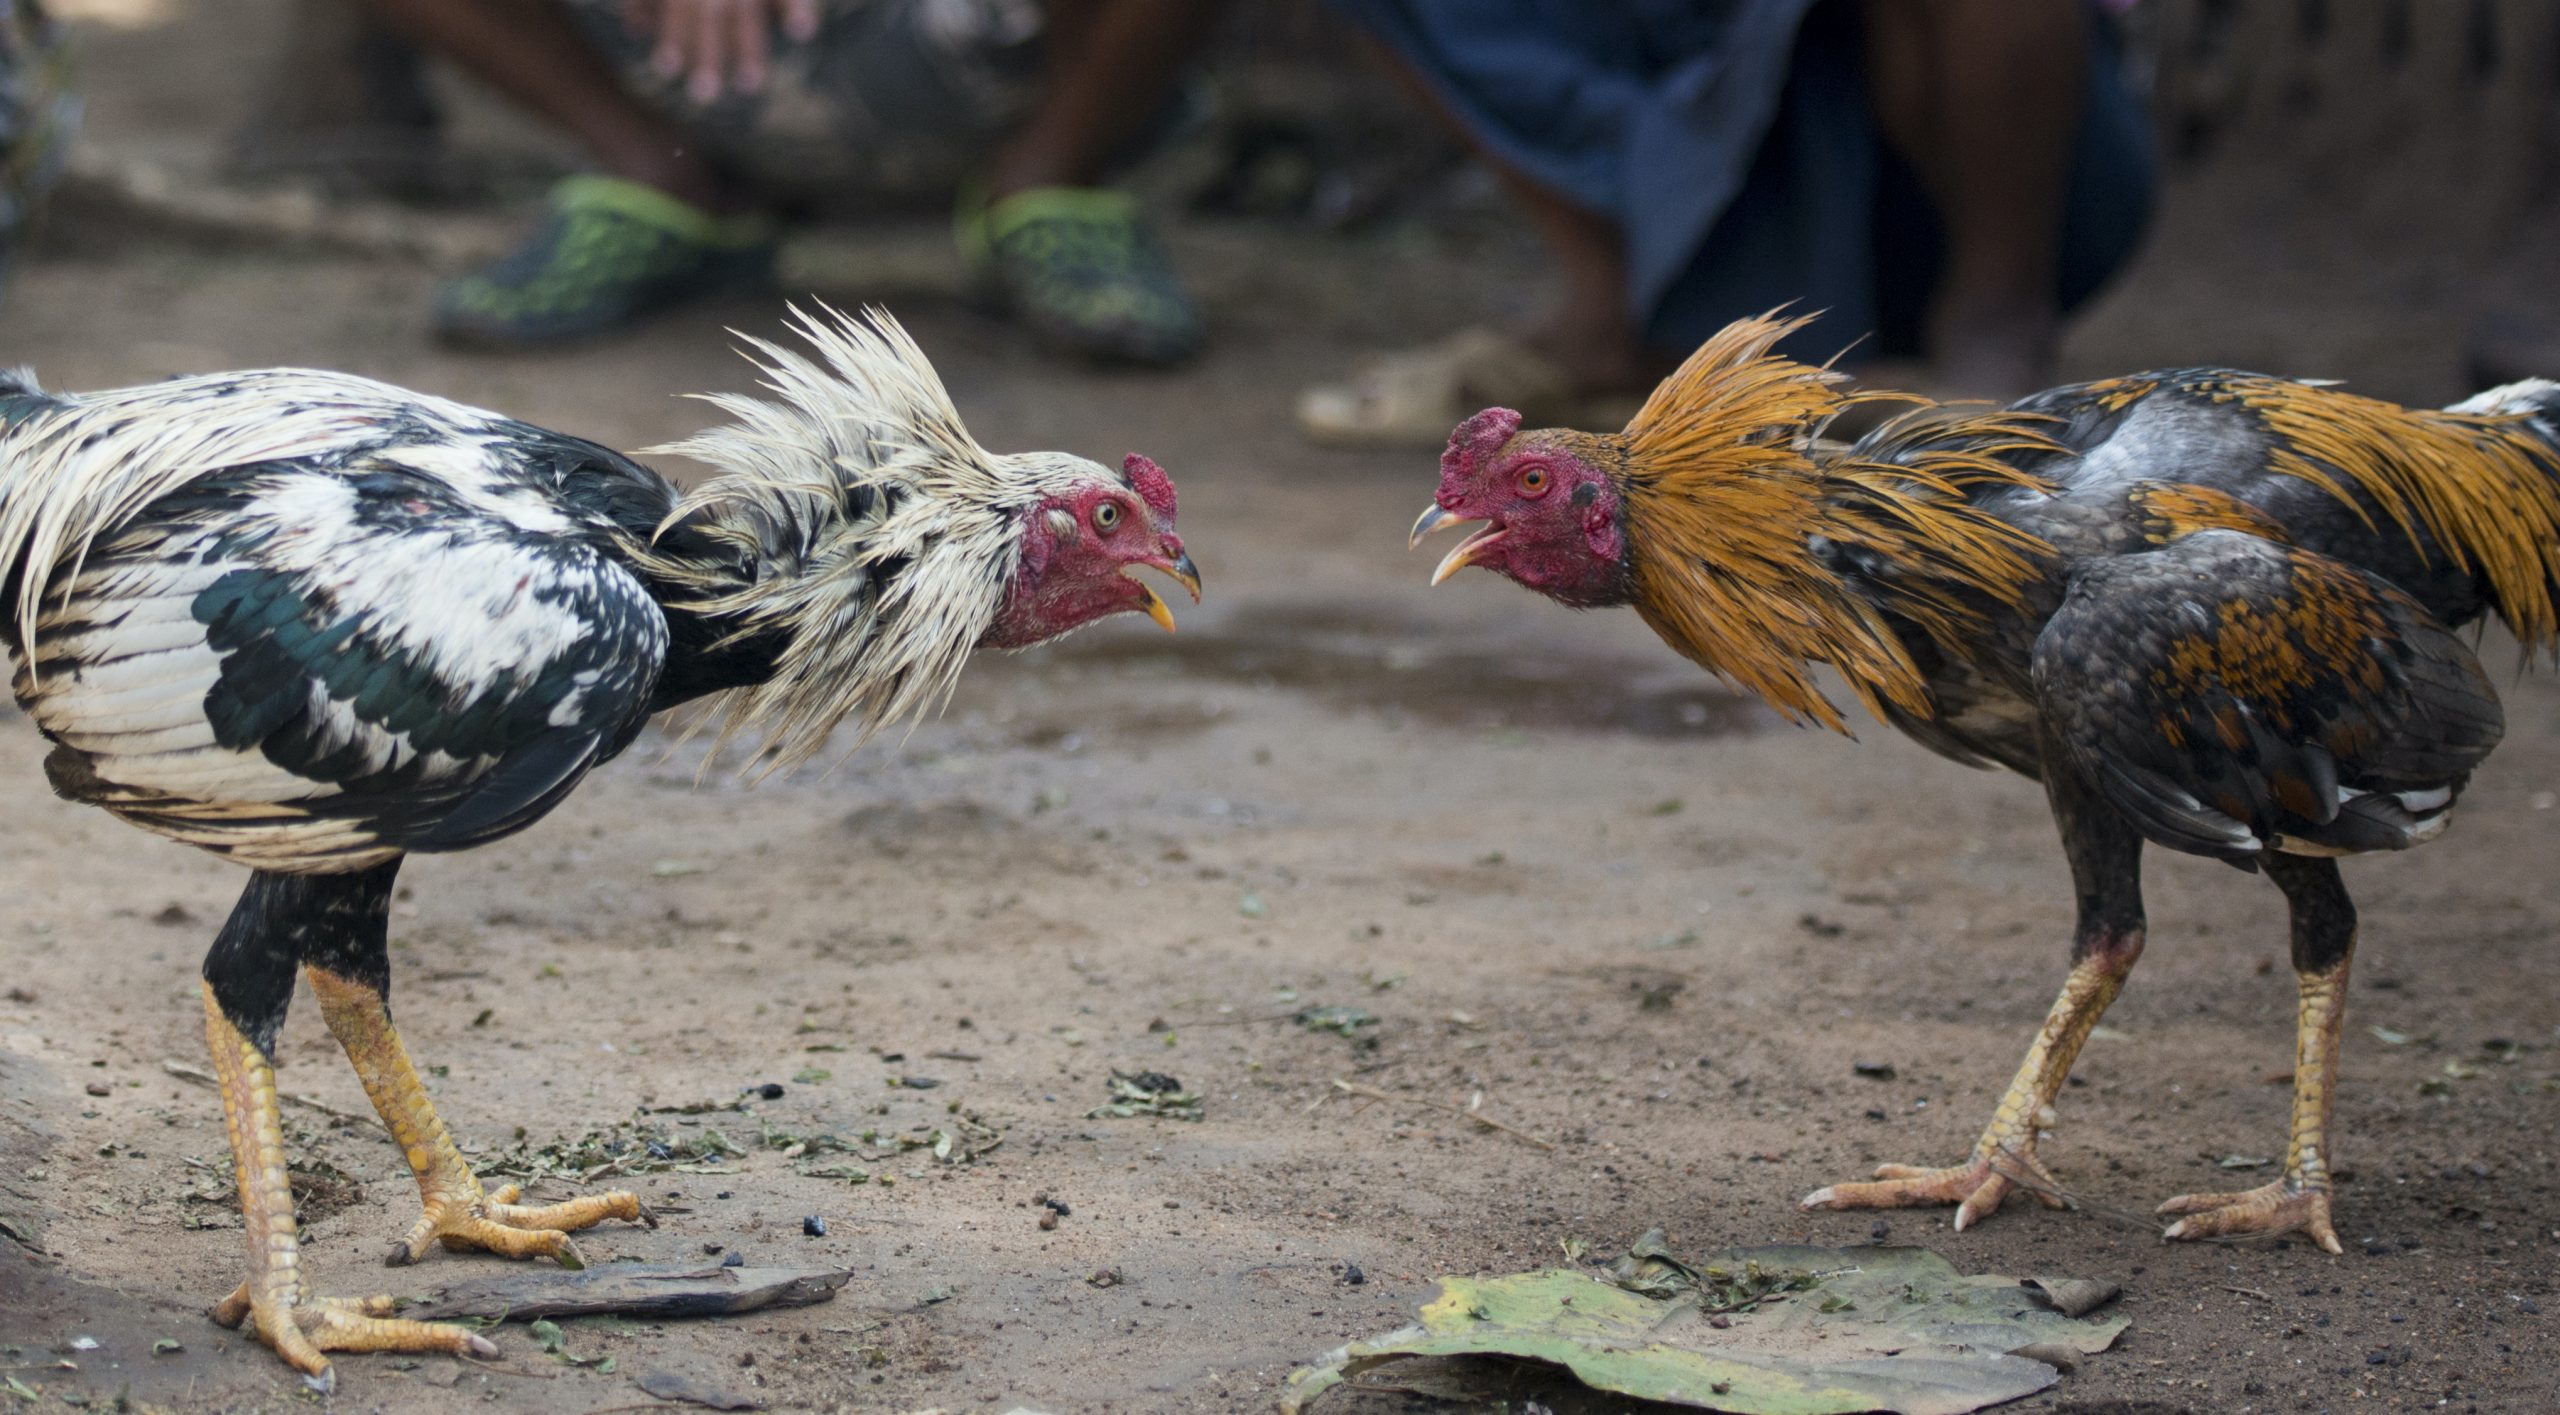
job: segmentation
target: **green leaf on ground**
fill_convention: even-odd
[[[1360,1028],[1374,1026],[1378,1019],[1373,1014],[1361,1008],[1339,1005],[1327,1005],[1301,1009],[1292,1015],[1292,1020],[1307,1030],[1317,1032],[1328,1031],[1353,1038]]]
[[[1609,1272],[1549,1270],[1489,1278],[1447,1277],[1414,1326],[1344,1347],[1290,1377],[1282,1409],[1294,1415],[1329,1390],[1375,1368],[1409,1358],[1512,1358],[1550,1363],[1595,1389],[1701,1409],[1760,1415],[1839,1415],[1867,1411],[1958,1415],[2032,1394],[2060,1380],[2054,1364],[2015,1353],[2032,1348],[2042,1357],[2103,1352],[2128,1325],[2128,1319],[2080,1320],[2056,1312],[2015,1277],[1964,1275],[1926,1249],[1780,1246],[1727,1250],[1687,1265],[1669,1255],[1656,1232],[1648,1234]]]

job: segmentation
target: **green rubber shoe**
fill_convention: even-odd
[[[438,292],[434,309],[434,330],[445,343],[478,348],[524,348],[596,334],[701,296],[769,280],[776,243],[773,224],[760,216],[717,218],[653,188],[609,177],[581,174],[555,185],[547,218],[515,251],[484,269],[451,280]]]
[[[1165,251],[1129,196],[1107,190],[1054,187],[1019,192],[960,220],[961,239],[1003,305],[1045,343],[1063,352],[1109,361],[1156,365],[1175,364],[1195,354],[1203,341],[1202,317],[1178,279]]]

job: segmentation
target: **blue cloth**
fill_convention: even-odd
[[[1630,307],[1650,341],[1670,350],[1690,348],[1730,320],[1787,304],[1828,312],[1803,353],[1827,353],[1872,332],[1861,352],[1911,352],[1944,249],[1937,217],[1911,172],[1884,144],[1867,100],[1856,5],[1824,0],[1332,0],[1404,59],[1485,146],[1527,175],[1621,224],[1627,243]],[[2156,174],[2147,121],[2121,70],[2112,29],[2093,8],[2099,39],[2076,140],[2063,224],[2058,296],[2066,309],[2088,299],[2130,255],[2150,209]]]

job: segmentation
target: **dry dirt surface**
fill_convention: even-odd
[[[2081,1064],[2047,1153],[2083,1210],[2015,1208],[1960,1236],[1939,1212],[1805,1215],[1794,1198],[1887,1161],[1951,1161],[1966,1149],[2062,974],[2071,894],[2035,787],[1951,766],[1877,728],[1854,744],[1781,726],[1670,657],[1628,616],[1574,616],[1478,575],[1430,593],[1402,534],[1431,489],[1430,457],[1310,452],[1289,435],[1288,396],[1356,351],[1504,311],[1522,270],[1510,252],[1211,228],[1177,233],[1217,320],[1214,357],[1168,378],[1062,370],[952,299],[909,291],[897,301],[989,445],[1153,454],[1174,472],[1210,597],[1170,640],[1134,617],[971,671],[947,713],[840,765],[751,787],[701,766],[700,744],[655,732],[536,829],[495,849],[414,863],[394,916],[397,1015],[448,1119],[483,1163],[589,1142],[666,1218],[582,1235],[590,1259],[845,1266],[855,1275],[832,1304],[696,1323],[571,1323],[566,1365],[509,1325],[498,1364],[342,1356],[338,1409],[639,1409],[638,1377],[667,1371],[786,1410],[1267,1410],[1290,1368],[1403,1320],[1439,1275],[1550,1265],[1573,1238],[1605,1251],[1660,1223],[1683,1250],[1766,1242],[1921,1242],[1970,1270],[2118,1280],[2129,1335],[2024,1410],[2549,1409],[2560,1262],[2560,875],[2560,687],[2528,676],[2509,692],[2510,735],[2441,845],[2352,867],[2365,921],[2338,1114],[2343,1258],[2302,1245],[2161,1246],[2150,1206],[2281,1152],[2292,1007],[2279,899],[2257,879],[2180,857],[2152,868],[2152,952]],[[0,715],[0,1321],[0,1409],[14,1399],[244,1411],[308,1403],[281,1363],[201,1316],[243,1266],[215,1098],[163,1066],[202,1063],[195,966],[242,876],[45,793],[35,732]],[[453,358],[429,350],[421,310],[434,273],[406,260],[204,245],[92,230],[20,267],[0,355],[73,389],[278,362],[356,369],[634,448],[691,430],[701,412],[670,394],[747,384],[720,329],[772,327],[775,302],[743,299],[552,358]],[[2452,392],[2452,318],[2408,278],[2316,304],[2285,261],[2175,207],[2147,263],[2074,340],[2071,372],[2242,358],[2418,397]],[[452,1254],[392,1272],[377,1257],[416,1212],[400,1156],[371,1128],[294,1109],[310,1264],[326,1292],[415,1291],[497,1260]],[[92,32],[102,128],[123,137],[183,118],[151,74],[255,74],[243,40],[188,6],[131,4],[152,23]],[[307,1004],[280,1044],[284,1088],[361,1115],[363,1096]],[[1095,1116],[1113,1070],[1167,1072],[1200,1097],[1199,1119]],[[1327,1030],[1296,1018],[1326,1006],[1374,1018]]]

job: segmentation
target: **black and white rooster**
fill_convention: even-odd
[[[973,648],[1024,648],[1127,609],[1173,625],[1161,600],[1130,573],[1151,566],[1199,594],[1166,474],[1136,454],[1118,472],[1064,453],[989,454],[969,436],[923,353],[885,313],[853,320],[835,313],[796,321],[816,359],[753,340],[772,398],[713,397],[734,422],[670,448],[722,470],[692,493],[598,444],[358,377],[296,369],[210,375],[91,395],[47,394],[22,375],[0,380],[0,633],[17,662],[16,699],[55,745],[46,766],[56,792],[255,871],[204,963],[204,999],[251,1252],[248,1278],[213,1313],[256,1334],[313,1381],[328,1381],[327,1350],[490,1350],[466,1329],[391,1318],[388,1302],[315,1299],[301,1270],[271,1054],[299,968],[417,1177],[426,1211],[391,1257],[414,1261],[435,1243],[578,1263],[568,1229],[649,1215],[628,1192],[519,1207],[514,1185],[485,1193],[430,1105],[387,1014],[386,918],[395,875],[407,853],[465,850],[539,820],[663,708],[727,691],[726,731],[760,734],[759,766],[804,761],[848,718],[865,733],[939,705]]]

